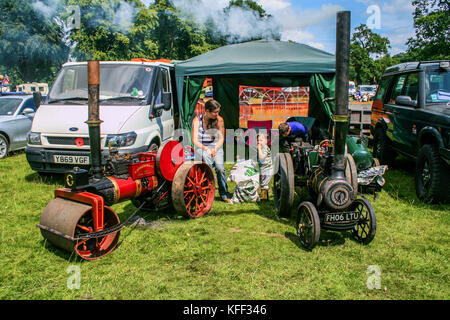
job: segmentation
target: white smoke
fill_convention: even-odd
[[[100,17],[102,16],[106,17],[105,19],[99,18],[90,19],[91,26],[97,27],[103,24],[107,20],[117,31],[125,34],[128,33],[133,24],[134,18],[139,10],[135,4],[127,2],[123,0],[120,1],[108,0],[109,6],[99,9],[102,11]],[[60,15],[64,13],[70,13],[69,10],[70,6],[67,5],[64,0],[32,0],[31,4],[34,10],[45,18],[51,20],[59,20],[58,24],[64,23],[68,24],[64,21],[62,21]],[[108,9],[108,7],[113,9]]]
[[[212,20],[215,24],[218,32],[223,36],[228,36],[233,41],[244,41],[255,37],[272,38],[278,31],[278,25],[272,19],[260,18],[257,12],[245,8],[233,6],[225,14],[224,9],[229,5],[229,0],[173,0],[173,4],[180,11],[182,18],[191,19],[200,25],[204,25],[208,21]]]
[[[57,12],[58,7],[59,7],[64,3],[60,0],[56,0],[38,1],[34,0],[31,4],[34,10],[42,15],[47,19],[51,19],[54,18]]]
[[[300,7],[294,7],[291,0],[255,0],[266,12],[272,16],[271,20],[261,19],[252,11],[237,7],[233,7],[226,16],[223,9],[228,6],[230,0],[173,0],[173,4],[177,7],[185,18],[189,18],[202,25],[206,23],[208,19],[212,19],[215,23],[221,35],[228,35],[240,41],[259,36],[263,38],[271,38],[274,34],[279,33],[282,41],[293,41],[307,44],[320,49],[324,49],[324,44],[319,41],[311,31],[311,28],[316,27],[322,24],[334,25],[336,13],[344,9],[342,6],[330,4],[324,5],[316,9],[303,9]],[[330,27],[327,34],[322,34],[330,39],[334,38],[334,31]]]

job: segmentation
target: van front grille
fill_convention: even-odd
[[[47,137],[47,140],[49,144],[56,145],[77,145],[76,140],[80,138],[68,137]],[[89,138],[82,138],[83,140],[83,145],[89,145]]]

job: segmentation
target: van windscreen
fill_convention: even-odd
[[[150,80],[154,68],[147,65],[117,64],[100,64],[100,100],[110,100],[123,98],[127,98],[139,100],[147,100],[150,89]],[[56,79],[49,94],[49,102],[61,100],[88,100],[88,94],[87,63],[80,65],[73,65],[63,67]]]

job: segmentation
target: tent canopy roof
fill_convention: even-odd
[[[331,54],[304,44],[271,40],[260,40],[224,46],[182,62],[176,62],[175,67],[176,77],[243,74],[302,74],[335,73],[335,57]]]

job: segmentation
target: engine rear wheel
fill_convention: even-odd
[[[290,154],[286,153],[280,153],[279,156],[278,170],[274,173],[274,204],[278,215],[282,217],[289,217],[291,212],[294,200],[294,172],[292,159]]]
[[[357,166],[352,155],[347,153],[345,156],[345,176],[348,183],[352,186],[353,190],[354,197],[355,199],[358,192],[358,179]]]
[[[194,218],[198,218],[208,213],[212,206],[215,195],[215,179],[211,168],[206,163],[198,161],[187,161],[179,167],[174,177],[172,185],[171,193],[173,205],[176,211],[181,214]]]

